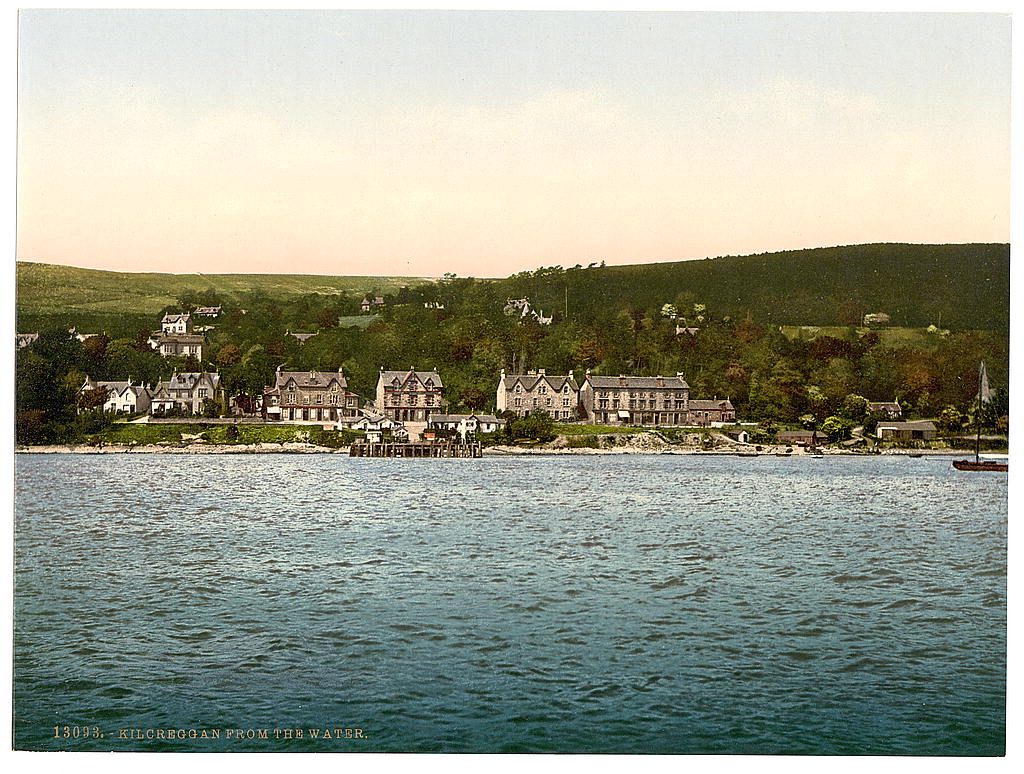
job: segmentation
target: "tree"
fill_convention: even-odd
[[[849,439],[852,435],[852,423],[848,420],[844,418],[836,416],[829,416],[821,423],[821,432],[833,443]]]
[[[339,314],[336,309],[328,307],[322,309],[317,313],[316,318],[317,324],[321,330],[331,328],[337,327]]]
[[[865,398],[861,396],[853,394],[848,394],[843,400],[839,407],[838,412],[839,416],[857,423],[863,422],[868,413],[869,405],[869,401]]]
[[[964,420],[964,416],[954,405],[947,405],[942,411],[937,419],[937,423],[941,429],[948,431],[953,431],[962,428]]]
[[[230,343],[221,348],[217,357],[218,362],[223,365],[233,365],[238,363],[242,357],[239,349],[234,343]]]

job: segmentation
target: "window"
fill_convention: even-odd
[[[548,397],[545,401],[545,405],[549,407],[551,407],[553,403],[552,398]]]
[[[534,399],[533,397],[533,406],[535,407],[539,407],[540,403],[540,399],[535,397]]]
[[[569,407],[570,405],[570,398],[566,397],[567,398],[563,398],[562,403],[563,407]],[[605,400],[604,403],[607,404],[607,400]]]
[[[522,406],[522,398],[520,397],[515,397],[514,400],[514,406],[518,408]]]
[[[565,383],[562,390],[563,394],[568,394],[570,390],[569,385]]]
[[[202,388],[198,389],[198,396],[200,399],[204,399],[208,397],[208,390],[205,388]]]
[[[518,383],[515,385],[514,392],[517,394],[521,394],[523,390],[522,385]]]
[[[318,404],[322,404],[323,402],[323,394],[321,393],[317,393],[316,396],[316,403]]]
[[[547,393],[547,389],[546,385],[542,384],[538,387],[538,393],[542,395]]]

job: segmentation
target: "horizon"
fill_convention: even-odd
[[[1010,237],[1010,15],[990,13],[753,13],[672,12],[27,10],[19,12],[17,260],[125,272],[440,277],[443,273],[494,278],[557,263],[630,265],[873,243],[1009,243]]]
[[[275,276],[341,277],[378,279],[409,279],[435,282],[444,278],[444,274],[431,276],[422,275],[368,274],[328,274],[297,271],[283,272],[220,271],[216,272],[172,271],[117,269],[26,259],[18,257],[15,262],[122,274],[153,274],[211,276],[244,276],[248,275]],[[802,252],[882,245],[947,246],[960,245],[1004,245],[1009,247],[1010,242],[862,242],[847,244],[797,248],[737,254],[724,254],[676,260],[652,261],[628,263],[604,263],[608,267],[633,267],[671,263],[684,263],[725,258],[740,258],[796,252]],[[539,266],[522,270],[528,272],[548,268],[590,268],[582,264],[567,265],[553,264],[549,266]],[[505,276],[453,275],[463,279],[492,280],[504,280],[514,273]]]

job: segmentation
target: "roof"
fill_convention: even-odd
[[[221,306],[214,306],[210,307],[198,307],[194,310],[194,314],[200,315],[219,314],[222,308]]]
[[[777,437],[809,437],[816,433],[823,438],[825,434],[818,431],[802,429],[796,430],[784,430],[776,432]]]
[[[160,386],[166,386],[169,389],[175,389],[179,390],[183,389],[192,390],[203,378],[215,388],[219,387],[220,379],[220,374],[215,372],[211,373],[207,372],[184,372],[173,374],[171,380],[165,385],[162,382]]]
[[[466,420],[475,419],[479,422],[492,424],[503,423],[503,421],[492,415],[462,414],[430,414],[428,417],[428,423],[436,423],[459,422]]]
[[[933,422],[926,420],[917,420],[915,421],[895,421],[879,422],[876,427],[876,431],[883,429],[917,429],[922,430],[927,429],[936,430],[935,426]]]
[[[337,382],[341,388],[347,388],[347,380],[341,371],[331,372],[303,371],[299,372],[291,371],[276,371],[276,388],[281,389],[292,379],[299,388],[323,388],[328,386],[333,382]]]
[[[188,343],[202,343],[204,339],[203,335],[191,334],[161,334],[158,340],[159,343],[169,342]]]
[[[681,376],[666,377],[644,376],[601,376],[587,375],[586,379],[593,388],[639,388],[643,389],[652,388],[681,389],[687,389],[690,387]]]
[[[150,394],[149,390],[143,385],[139,384],[133,384],[127,381],[91,380],[87,380],[86,385],[92,388],[105,388],[111,393],[121,395],[130,390],[137,396]]]
[[[317,332],[311,333],[298,333],[290,332],[287,334],[294,337],[301,342],[304,342],[309,339],[317,335]]]
[[[902,411],[901,406],[896,402],[869,402],[868,405],[870,409],[890,409]]]
[[[504,377],[506,381],[506,389],[511,390],[517,381],[523,385],[524,389],[531,391],[543,380],[555,391],[560,391],[567,382],[573,391],[578,391],[579,387],[574,378],[569,376],[561,376],[542,374],[505,374]]]
[[[688,403],[690,409],[701,410],[733,410],[734,407],[728,399],[722,400],[690,399]]]
[[[403,384],[412,375],[422,383],[424,383],[429,379],[433,381],[435,387],[444,387],[439,374],[435,371],[418,371],[414,370],[404,371],[387,371],[381,370],[378,383],[389,383],[397,378]]]
[[[189,313],[174,314],[168,313],[163,316],[162,323],[171,323],[176,322],[180,320],[187,321],[190,317]]]

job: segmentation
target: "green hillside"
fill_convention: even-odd
[[[846,325],[841,316],[869,312],[886,312],[894,325],[918,328],[934,323],[958,329],[1007,329],[1009,320],[1009,246],[1005,244],[921,245],[909,244],[868,244],[665,263],[543,269],[516,275],[503,282],[509,295],[529,297],[537,307],[575,317],[588,317],[602,309],[627,304],[635,308],[649,309],[673,302],[684,315],[695,301],[706,305],[711,315],[741,317],[749,313],[757,322],[781,325]]]
[[[153,314],[176,300],[183,292],[212,290],[223,299],[237,301],[244,293],[261,292],[272,298],[285,298],[307,294],[335,295],[340,293],[357,294],[393,292],[402,286],[426,280],[420,278],[400,277],[330,276],[291,274],[189,274],[113,272],[50,264],[17,262],[17,304],[20,312],[36,315],[74,311],[97,313]]]

